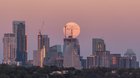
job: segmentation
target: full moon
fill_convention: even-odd
[[[67,36],[67,38],[71,36],[73,38],[77,38],[75,37],[79,36],[80,32],[80,28],[78,24],[74,22],[69,22],[64,26],[63,31],[66,38]]]

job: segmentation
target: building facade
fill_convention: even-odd
[[[25,64],[27,61],[27,37],[25,33],[25,21],[14,21],[13,24],[13,33],[15,34],[16,40],[16,61],[20,63]]]
[[[45,52],[45,47],[43,47],[40,51],[38,50],[34,50],[33,53],[33,65],[36,66],[43,67],[44,65],[46,53]]]
[[[105,52],[106,51],[106,47],[103,39],[95,38],[93,38],[92,41],[92,54],[96,53],[97,52]]]
[[[11,33],[6,33],[5,35],[4,33],[3,44],[3,51],[4,49],[3,56],[4,57],[3,62],[5,64],[15,64],[16,62],[16,41],[15,34]]]
[[[121,54],[111,54],[111,66],[110,64],[111,68],[120,68],[120,66]]]
[[[47,62],[47,60],[49,52],[49,46],[50,44],[48,35],[43,35],[40,31],[38,34],[37,40],[38,46],[37,50],[34,50],[33,53],[33,64],[34,66],[38,66],[43,67],[43,66],[48,64],[46,64]]]
[[[40,52],[43,48],[44,46],[45,48],[45,57],[44,64],[46,64],[47,59],[49,51],[50,44],[50,40],[48,36],[49,35],[44,35],[40,32],[39,31],[38,38],[38,51]]]
[[[76,38],[68,37],[69,38],[65,38],[64,41],[64,49],[63,47],[64,51],[63,49],[64,53],[64,65],[63,63],[64,67],[73,67],[77,69],[81,69],[81,65],[80,56],[80,51],[79,53],[80,50],[79,43],[77,39]]]
[[[88,56],[87,59],[87,68],[92,68],[96,67],[96,63],[97,59],[96,61],[96,56],[92,55],[90,56]]]
[[[127,49],[127,50],[123,57],[121,57],[120,64],[120,68],[139,68],[139,61],[138,63],[136,55],[132,49]]]
[[[93,54],[95,61],[94,59],[94,63],[93,67],[110,67],[110,51],[106,51],[106,46],[103,39],[95,38],[92,40],[92,56]]]
[[[55,45],[51,47],[50,46],[49,52],[47,58],[47,62],[46,60],[47,64],[45,65],[52,66],[63,67],[63,55],[61,47],[61,45]]]

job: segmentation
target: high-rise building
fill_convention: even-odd
[[[106,51],[106,47],[103,39],[94,38],[92,41],[92,52],[94,57],[96,57],[95,60],[95,67],[110,67],[110,52],[108,51]]]
[[[46,52],[48,52],[50,43],[49,44],[49,39],[48,35],[44,35],[40,32],[39,31],[38,38],[38,50],[41,50],[43,47],[44,45],[46,49]]]
[[[3,62],[5,64],[15,64],[16,62],[16,41],[15,34],[11,33],[6,33],[5,35],[4,33],[3,44],[3,51],[4,49],[3,56],[4,57]]]
[[[16,40],[16,61],[20,63],[25,64],[27,60],[27,36],[25,34],[25,22],[23,21],[14,21],[13,24],[13,33],[15,34]]]
[[[120,62],[121,54],[111,54],[111,68],[119,68],[120,64]]]
[[[92,40],[92,50],[93,54],[96,52],[102,52],[106,51],[106,47],[103,39],[95,38]]]
[[[46,53],[45,52],[45,47],[43,47],[40,51],[34,50],[33,53],[33,64],[34,66],[38,66],[43,67],[44,65]]]
[[[129,57],[121,57],[120,59],[120,63],[119,68],[131,68],[130,65],[131,65],[131,61]]]
[[[65,38],[64,41],[64,67],[75,67],[76,69],[80,69],[81,67],[80,54],[79,49],[80,51],[79,43],[77,39],[76,38],[68,37],[70,38]]]
[[[46,65],[51,66],[63,67],[63,56],[62,52],[61,45],[55,45],[51,47],[50,46],[49,52],[47,58],[47,60],[46,63],[47,61]]]
[[[123,58],[122,56],[121,63],[121,67],[124,68],[122,67],[127,68],[139,68],[136,55],[132,49],[127,49],[126,53],[125,53]]]
[[[49,50],[50,40],[48,36],[49,35],[44,35],[40,32],[39,31],[38,38],[38,52],[40,52],[43,48],[44,46],[45,48],[45,57],[44,64],[46,64],[47,59]]]
[[[90,56],[88,56],[87,59],[87,68],[92,68],[96,67],[96,63],[97,59],[96,61],[96,56],[92,55]]]
[[[87,68],[87,59],[84,59],[82,56],[81,59],[81,64],[82,68],[85,68],[83,69]]]

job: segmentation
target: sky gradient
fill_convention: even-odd
[[[92,38],[102,38],[104,39],[106,44],[107,50],[111,51],[111,53],[119,53],[124,54],[127,48],[128,49],[129,48],[134,50],[134,51],[137,55],[138,59],[140,60],[140,29],[140,0],[0,0],[0,53],[0,60],[2,60],[3,50],[2,42],[3,34],[8,32],[12,32],[12,21],[17,20],[22,20],[26,21],[26,29],[28,37],[28,52],[29,56],[28,56],[31,60],[32,56],[32,51],[37,49],[37,35],[39,30],[42,30],[44,34],[48,34],[51,40],[51,42],[50,40],[51,45],[58,44],[63,44],[63,28],[66,23],[70,21],[73,21],[79,24],[81,28],[81,33],[79,37],[77,38],[80,40],[81,50],[81,55],[85,56],[91,55],[92,51],[91,44],[92,46]],[[42,24],[43,20],[45,22],[44,27]]]

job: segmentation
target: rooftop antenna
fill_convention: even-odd
[[[65,24],[64,29],[65,32],[64,33],[65,35],[65,39],[66,37],[66,33],[67,35],[66,31],[66,27],[67,27]]]
[[[44,29],[45,23],[43,19],[41,27],[41,31],[43,32],[43,27]]]
[[[73,39],[73,25],[71,28],[71,36]]]
[[[73,39],[73,29],[71,29],[71,36]]]
[[[45,24],[44,20],[43,19],[41,26],[39,30],[39,34],[40,36],[42,31],[43,33],[43,28]]]

